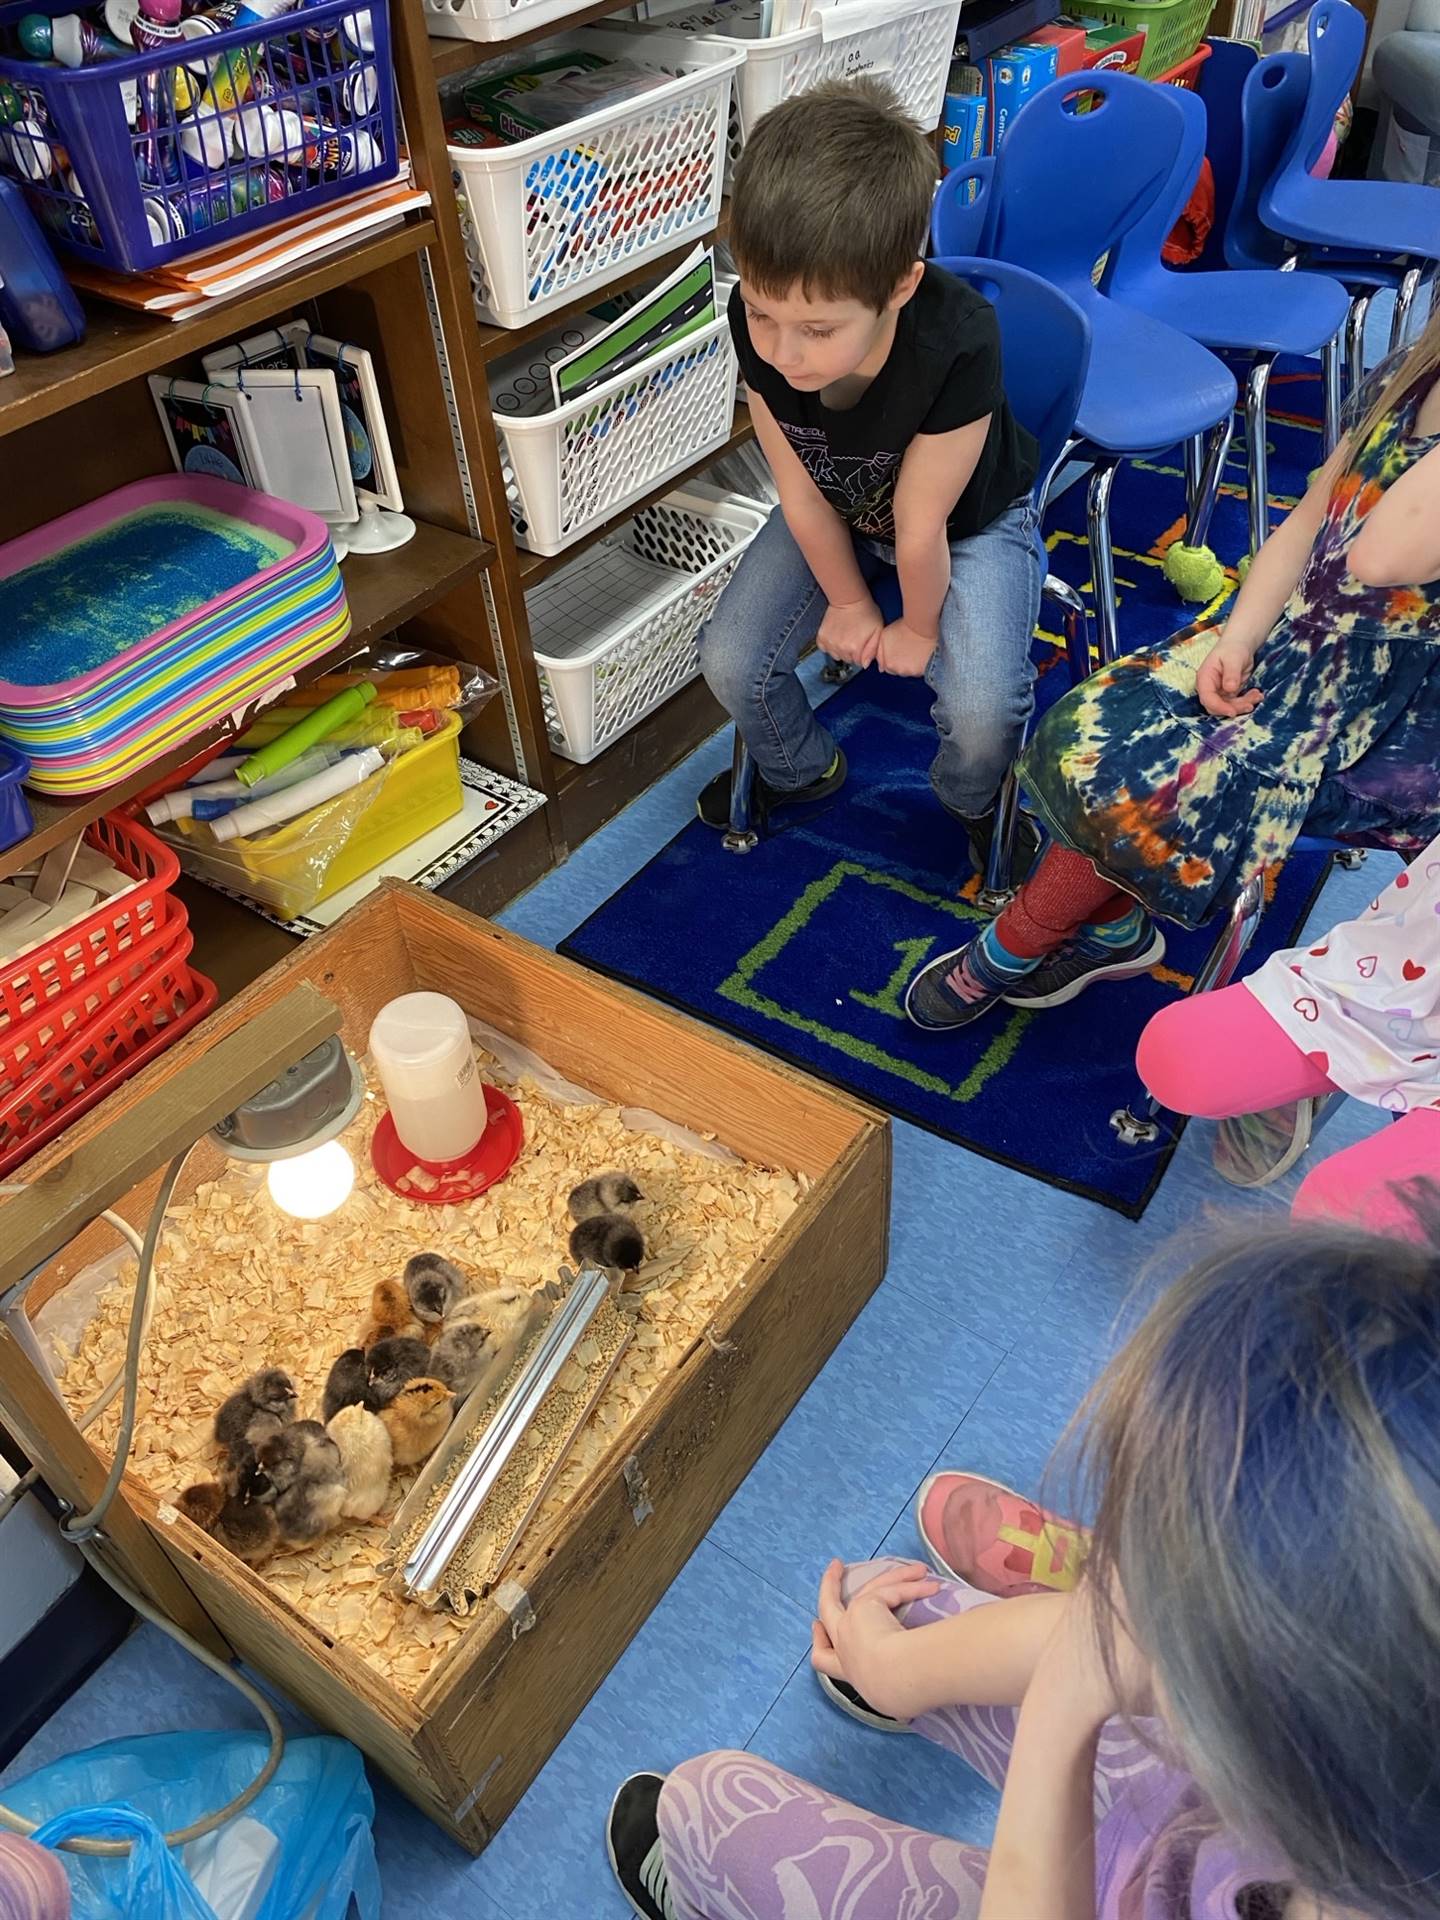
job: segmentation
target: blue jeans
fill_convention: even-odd
[[[1033,707],[1031,640],[1039,616],[1045,561],[1032,502],[1017,503],[982,533],[951,544],[951,582],[940,613],[939,642],[924,676],[935,696],[932,715],[941,741],[929,775],[935,794],[951,812],[971,818],[988,812],[1018,751]],[[701,663],[706,682],[733,718],[765,781],[776,791],[792,791],[820,778],[834,761],[835,742],[813,713],[796,671],[801,655],[814,640],[828,604],[777,507],[745,553],[701,639]],[[865,580],[873,584],[894,562],[892,548],[858,538],[855,553]]]

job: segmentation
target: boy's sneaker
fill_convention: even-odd
[[[1159,929],[1147,917],[1135,939],[1123,947],[1109,949],[1080,942],[1070,942],[1002,995],[1009,1005],[1029,1010],[1054,1008],[1074,1000],[1091,985],[1104,980],[1124,980],[1145,972],[1162,961],[1166,951],[1165,938]]]
[[[653,1773],[638,1773],[622,1783],[614,1799],[607,1824],[607,1854],[621,1890],[639,1920],[677,1920],[677,1910],[672,1901],[658,1825],[657,1808],[665,1776]]]
[[[1018,888],[1029,875],[1036,863],[1041,847],[1041,833],[1034,819],[1022,809],[1017,812],[1010,871],[1006,884]],[[985,880],[994,832],[996,815],[994,809],[981,816],[954,815],[964,829],[974,870],[983,886]]]
[[[1016,1491],[982,1476],[944,1471],[929,1477],[919,1489],[916,1506],[916,1525],[930,1564],[942,1575],[1001,1598],[1071,1590],[1078,1581],[1089,1548],[1087,1531],[1050,1513]]]
[[[817,1672],[816,1678],[822,1692],[838,1710],[870,1729],[889,1734],[902,1734],[911,1732],[910,1722],[882,1714],[875,1709],[847,1682]]]
[[[1002,996],[978,986],[967,974],[964,964],[968,946],[941,955],[918,972],[906,988],[903,1008],[910,1022],[928,1032],[946,1032],[967,1026],[1001,1003]]]
[[[848,772],[844,752],[837,748],[830,767],[820,778],[799,789],[784,791],[773,788],[757,771],[752,790],[751,825],[763,828],[775,813],[788,807],[815,805],[831,798],[844,784]],[[719,831],[729,830],[730,819],[731,769],[726,769],[707,783],[697,798],[697,814],[702,822]]]

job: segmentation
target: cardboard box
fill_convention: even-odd
[[[1132,73],[1137,72],[1143,52],[1146,34],[1144,28],[1132,28],[1121,25],[1102,25],[1086,31],[1086,50],[1083,64],[1086,70],[1098,69]]]
[[[986,129],[988,120],[987,101],[978,93],[950,93],[945,98],[943,116],[942,167],[947,172],[966,161],[980,158],[985,152]],[[969,185],[968,198],[975,199],[977,183],[972,181]]]
[[[988,90],[991,122],[986,151],[998,151],[1010,122],[1027,101],[1057,77],[1058,49],[1050,44],[1018,43],[1001,49],[987,61]]]
[[[1086,33],[1083,24],[1057,21],[1035,31],[1030,38],[1034,44],[1053,45],[1057,52],[1057,76],[1062,76],[1082,69],[1085,65]]]

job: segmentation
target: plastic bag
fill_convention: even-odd
[[[373,1800],[358,1749],[331,1735],[289,1740],[279,1770],[260,1796],[235,1820],[177,1853],[165,1848],[162,1834],[188,1825],[241,1792],[263,1763],[268,1744],[262,1736],[219,1732],[185,1732],[116,1740],[64,1758],[5,1788],[5,1804],[44,1823],[35,1839],[50,1846],[76,1836],[132,1839],[128,1858],[105,1859],[60,1852],[70,1879],[75,1920],[344,1920],[354,1906],[363,1920],[380,1920],[381,1892],[372,1834]]]
[[[494,696],[499,684],[478,667],[392,642],[381,642],[349,662],[335,677],[357,681],[402,672],[458,668],[460,693],[443,712],[439,730],[413,743],[355,786],[293,818],[222,842],[205,822],[181,819],[156,829],[179,854],[184,867],[201,878],[257,901],[282,919],[296,918],[458,811],[464,800],[458,770],[460,729]],[[362,724],[377,731],[404,732],[401,711],[377,701]],[[296,701],[313,700],[314,692],[289,696]],[[264,726],[268,716],[263,709],[255,724]],[[194,777],[204,782],[207,769]]]

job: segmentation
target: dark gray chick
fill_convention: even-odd
[[[333,1528],[340,1520],[346,1492],[343,1458],[337,1445],[318,1422],[306,1420],[294,1422],[263,1441],[257,1451],[258,1464],[271,1483],[275,1518],[281,1539],[291,1544],[302,1544],[315,1540]]]
[[[388,1404],[409,1380],[431,1373],[431,1351],[424,1342],[409,1336],[394,1336],[374,1344],[366,1355],[369,1377],[369,1390],[376,1410]]]
[[[466,1294],[469,1283],[456,1267],[437,1253],[426,1251],[411,1257],[404,1270],[404,1283],[414,1315],[421,1321],[433,1325],[444,1320],[456,1302]]]
[[[521,1286],[492,1288],[457,1301],[431,1351],[427,1373],[449,1387],[457,1400],[464,1399],[505,1343],[530,1315],[533,1302],[529,1291]]]
[[[370,1387],[369,1365],[364,1350],[356,1346],[340,1354],[329,1371],[323,1395],[323,1419],[326,1425],[343,1406],[357,1404],[372,1412],[377,1410]]]
[[[298,1401],[295,1386],[289,1374],[278,1368],[258,1370],[223,1402],[215,1417],[214,1438],[233,1457],[240,1457],[257,1443],[293,1421]]]
[[[583,1182],[570,1193],[567,1204],[572,1218],[577,1222],[629,1208],[645,1197],[631,1177],[621,1172],[609,1172]]]
[[[643,1263],[646,1253],[644,1238],[639,1227],[625,1214],[603,1213],[581,1221],[573,1228],[569,1240],[570,1254],[577,1264],[633,1271]]]

